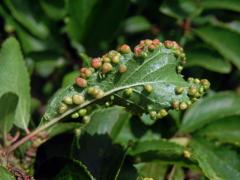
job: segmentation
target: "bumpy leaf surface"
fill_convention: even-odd
[[[180,47],[174,42],[170,41],[166,41],[163,43],[156,41],[145,40],[135,47],[134,54],[129,48],[127,52],[125,52],[120,48],[119,52],[115,51],[110,51],[109,53],[98,59],[103,65],[93,72],[92,68],[86,68],[92,71],[91,75],[87,78],[82,75],[81,76],[80,80],[88,83],[83,86],[74,84],[60,90],[55,95],[49,103],[43,119],[48,121],[54,118],[62,118],[78,110],[79,109],[92,104],[107,102],[109,104],[116,104],[124,106],[138,113],[146,112],[151,114],[152,117],[157,119],[159,110],[168,110],[172,108],[185,110],[193,102],[198,98],[203,95],[204,91],[209,87],[209,82],[205,80],[201,81],[197,79],[190,78],[188,82],[184,80],[183,76],[178,71],[183,67],[181,66],[185,61],[185,55]],[[85,99],[84,103],[77,106],[75,105],[67,105],[67,110],[60,114],[59,109],[63,105],[65,97],[71,97],[75,95],[82,95]],[[106,57],[109,59],[112,67],[110,72],[104,72],[104,66]],[[101,96],[91,96],[95,93],[88,92],[93,89],[102,92]],[[110,59],[114,56],[118,56],[119,62],[115,63]],[[126,72],[122,73],[118,72],[122,65],[126,68]],[[181,88],[179,92],[175,92],[177,88]],[[194,89],[194,93],[188,91]],[[162,113],[162,115],[167,113]]]

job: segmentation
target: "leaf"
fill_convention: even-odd
[[[30,105],[31,101],[30,94],[30,81],[26,66],[24,61],[22,55],[18,42],[13,38],[8,38],[3,44],[0,53],[0,85],[1,83],[0,90],[0,96],[5,93],[10,91],[16,94],[19,98],[14,123],[15,124],[19,127],[25,129],[28,127],[29,120],[30,114]]]
[[[91,135],[98,134],[109,134],[114,140],[118,134],[121,130],[119,125],[123,123],[120,122],[123,121],[124,122],[129,120],[131,116],[132,115],[128,112],[122,107],[114,106],[116,107],[111,107],[104,109],[100,109],[94,112],[91,116],[91,122],[87,125],[85,130]]]
[[[137,33],[146,31],[150,30],[151,26],[150,22],[143,16],[134,16],[129,18],[128,18],[125,23],[125,32],[130,33]]]
[[[64,76],[62,83],[62,88],[72,85],[75,81],[76,76],[78,76],[79,72],[80,71],[73,71],[69,73]]]
[[[221,2],[220,2],[217,0],[202,0],[201,2],[201,6],[205,9],[223,9],[235,11],[240,12],[240,2],[237,0],[221,0]]]
[[[203,136],[208,138],[211,139],[216,139],[224,143],[232,143],[236,145],[240,145],[240,118],[239,116],[235,116],[233,117],[227,117],[212,123],[204,128],[199,130],[197,133],[197,135]]]
[[[39,2],[41,6],[44,11],[48,16],[49,17],[55,20],[59,20],[65,16],[66,12],[66,1],[64,0],[54,0],[50,1],[44,0],[40,0]]]
[[[70,0],[68,7],[69,18],[66,24],[67,32],[72,40],[78,41],[84,45],[87,49],[92,51],[93,53],[99,50],[105,44],[113,40],[120,25],[123,19],[127,12],[128,7],[131,1],[127,0],[117,0],[113,1],[109,0],[98,0],[100,1],[94,0],[91,1],[87,0]]]
[[[234,32],[227,30],[224,28],[209,26],[205,27],[204,27],[196,29],[194,31],[200,38],[208,44],[209,44],[219,52],[225,59],[230,61],[231,62],[239,69],[240,69],[240,35]],[[223,38],[224,36],[224,40],[223,42]]]
[[[218,56],[210,51],[209,51],[205,49],[199,49],[197,50],[192,50],[187,53],[188,62],[186,66],[188,67],[195,66],[199,66],[207,69],[213,71],[221,73],[229,73],[231,70],[231,64],[227,61]]]
[[[75,159],[79,160],[85,164],[88,168],[92,175],[98,180],[113,179],[115,178],[121,166],[122,161],[125,157],[125,152],[121,147],[120,145],[113,144],[113,143],[109,136],[107,135],[98,135],[96,134],[92,136],[87,133],[86,133],[82,135],[80,139],[76,138],[76,142],[72,147],[72,158]]]
[[[101,69],[94,72],[87,80],[88,84],[87,88],[80,88],[75,84],[62,89],[58,91],[49,103],[44,116],[43,120],[50,120],[53,118],[61,118],[68,115],[81,108],[94,103],[103,103],[100,99],[93,98],[88,92],[88,87],[93,87],[104,91],[103,98],[103,102],[109,101],[109,103],[118,104],[125,106],[134,111],[140,114],[142,112],[148,112],[150,107],[151,111],[155,111],[159,112],[159,110],[165,108],[166,110],[171,109],[173,101],[186,102],[190,100],[188,93],[188,88],[191,87],[201,88],[201,83],[197,84],[193,82],[188,83],[183,79],[181,75],[176,72],[176,68],[181,64],[181,59],[174,57],[174,51],[166,48],[162,45],[161,45],[152,52],[145,52],[148,53],[147,58],[138,58],[131,53],[120,55],[120,64],[125,64],[127,71],[122,74],[118,72],[119,65],[113,65],[112,73],[104,74],[102,73]],[[68,96],[72,96],[80,93],[85,97],[85,101],[82,105],[76,106],[71,106],[62,116],[57,112],[62,103],[64,97]],[[176,87],[183,87],[183,92],[179,95],[175,93]],[[144,85],[149,85],[153,88],[151,92],[147,92],[144,87]],[[133,95],[127,96],[126,92],[130,87]]]
[[[165,14],[174,18],[183,20],[183,19],[191,17],[194,17],[198,15],[202,12],[202,9],[200,5],[199,7],[199,3],[198,1],[186,0],[170,0],[172,1],[165,0],[162,4],[160,8],[160,11]]]
[[[224,180],[229,179],[236,180],[240,178],[240,162],[238,157],[234,151],[226,150],[215,149],[213,146],[207,143],[200,139],[195,139],[197,140],[192,140],[190,146],[192,150],[192,156],[198,163],[203,172],[209,179],[220,180]]]
[[[128,153],[132,156],[136,156],[141,158],[141,161],[145,162],[157,160],[162,160],[177,161],[182,159],[183,155],[184,147],[177,144],[163,139],[158,139],[160,140],[150,140],[142,141],[137,143],[130,149]]]
[[[7,133],[9,132],[12,127],[15,115],[16,105],[17,107],[18,102],[18,98],[16,94],[10,93],[6,93],[2,95],[0,99],[0,128],[1,126],[0,131],[3,135],[4,139],[7,137]]]
[[[120,144],[124,147],[127,148],[129,144],[130,141],[139,141],[149,139],[159,139],[160,135],[151,131],[138,120],[140,119],[134,118],[131,119],[131,113],[127,112],[125,108],[117,106],[112,106],[114,107],[103,108],[105,109],[99,109],[95,111],[91,114],[91,119],[90,123],[86,126],[85,131],[91,135],[100,134],[108,134],[111,138],[114,144]]]
[[[58,135],[66,132],[71,131],[75,129],[81,128],[83,125],[80,123],[68,122],[70,123],[59,123],[54,125],[48,129],[47,128],[48,137],[51,138]]]
[[[27,1],[21,0],[12,0],[14,1],[8,0],[6,0],[4,1],[6,5],[10,10],[13,17],[22,25],[34,35],[42,39],[46,39],[49,33],[49,31],[47,25],[45,24],[43,19],[41,15],[42,13],[37,4],[38,3],[31,3]]]
[[[76,160],[72,160],[72,161],[67,163],[65,166],[56,177],[54,180],[69,180],[80,179],[89,180],[93,180],[95,179],[90,173],[87,169],[87,167],[81,162]]]
[[[15,177],[8,172],[4,167],[0,166],[0,170],[1,178],[5,180],[15,180]]]
[[[164,180],[165,175],[167,171],[167,165],[161,162],[150,162],[146,163],[139,163],[134,165],[134,166],[137,170],[140,177],[145,178],[151,178],[155,180]]]
[[[193,105],[189,111],[184,115],[182,124],[180,129],[180,133],[181,132],[187,133],[192,132],[204,126],[205,125],[222,118],[234,115],[239,115],[240,113],[240,96],[237,95],[231,92],[222,92],[205,98]]]

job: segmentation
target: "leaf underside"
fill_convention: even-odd
[[[157,112],[162,109],[168,110],[172,108],[172,103],[175,102],[190,104],[196,100],[196,95],[191,97],[188,93],[189,87],[196,88],[198,92],[203,86],[200,82],[196,82],[193,80],[187,82],[177,70],[183,64],[185,60],[181,55],[183,55],[182,49],[167,46],[162,43],[159,43],[154,50],[149,50],[147,45],[143,45],[139,44],[135,49],[141,45],[143,55],[139,56],[136,52],[120,53],[116,51],[113,53],[118,53],[120,56],[120,62],[116,64],[112,63],[113,68],[111,72],[103,74],[101,67],[93,72],[91,76],[86,79],[88,84],[87,87],[82,88],[74,84],[62,89],[58,91],[49,103],[45,113],[43,119],[48,121],[54,118],[62,118],[86,106],[96,103],[100,104],[107,102],[124,106],[138,113],[154,111]],[[85,102],[79,106],[70,105],[65,113],[60,115],[58,111],[65,97],[71,97],[75,94],[85,96]],[[92,97],[88,92],[90,87],[95,87],[105,93],[100,99]],[[120,65],[124,65],[127,67],[127,71],[120,74],[118,70]],[[152,88],[151,92],[147,92],[144,86],[149,84]],[[128,88],[131,88],[133,92],[127,97],[125,93]],[[184,90],[180,93],[176,93],[176,88],[180,87]],[[205,88],[197,97],[198,98],[204,94]],[[179,106],[174,108],[179,109]],[[110,51],[109,54],[113,52],[114,51]],[[179,56],[179,51],[181,52]]]

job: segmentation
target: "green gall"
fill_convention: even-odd
[[[133,89],[131,88],[129,88],[125,90],[124,93],[126,96],[131,96],[133,92]]]
[[[87,113],[87,109],[83,108],[84,109],[80,109],[78,112],[79,116],[85,116]]]
[[[188,107],[187,103],[183,102],[181,102],[179,106],[180,110],[186,110]]]
[[[104,91],[103,91],[99,89],[98,93],[95,95],[96,100],[97,99],[100,99],[104,97]]]
[[[72,98],[72,102],[77,105],[79,105],[83,103],[84,103],[85,99],[83,95],[81,95],[75,94],[77,95],[73,95]]]
[[[86,87],[87,85],[87,80],[84,79],[80,77],[77,77],[75,80],[76,85],[77,85],[82,88]]]
[[[150,84],[146,84],[145,86],[144,84],[144,89],[146,92],[151,93],[153,89],[153,88]]]
[[[162,116],[160,117],[164,117],[168,115],[168,113],[165,109],[161,109],[159,112],[159,114]]]
[[[66,104],[62,103],[61,104],[58,109],[58,113],[62,114],[66,112],[68,108],[68,106]]]
[[[91,118],[90,116],[84,116],[83,118],[83,122],[84,124],[88,124],[90,122]]]
[[[192,83],[194,80],[194,78],[190,77],[188,78],[188,82]]]
[[[87,89],[87,93],[91,95],[94,95],[96,88],[94,87],[90,87]]]
[[[177,66],[177,72],[180,73],[182,72],[183,68],[183,66]]]
[[[112,61],[114,64],[118,64],[120,61],[120,56],[118,55],[116,55],[112,57]]]
[[[71,114],[71,118],[75,119],[79,117],[79,115],[76,111],[76,113]]]
[[[109,57],[106,55],[104,55],[103,58],[102,58],[104,63],[110,63],[111,61],[110,57]]]
[[[194,83],[199,84],[200,82],[200,81],[197,77],[195,80],[194,78]]]
[[[68,105],[72,105],[73,103],[72,97],[68,96],[66,96],[65,98],[64,96],[63,102]]]
[[[178,94],[182,94],[184,92],[184,88],[182,87],[176,87],[175,89],[175,93]]]
[[[157,112],[155,111],[150,111],[150,113],[149,114],[152,120],[156,120],[157,118]]]
[[[121,74],[126,72],[127,70],[127,69],[126,65],[122,64],[119,66],[119,71]]]
[[[183,153],[184,157],[189,159],[191,157],[191,153],[187,150],[184,150]]]
[[[192,88],[191,86],[188,90],[188,94],[191,96],[196,96],[194,95],[198,92],[197,88],[192,86]]]
[[[78,128],[74,130],[75,135],[78,137],[80,136],[82,131],[81,132],[81,128]]]
[[[104,63],[102,67],[102,73],[105,74],[111,71],[112,71],[113,68],[111,64],[109,63]]]
[[[210,86],[210,82],[206,79],[202,79],[200,82],[203,86],[205,90],[209,89]]]
[[[105,106],[109,107],[111,104],[110,102],[107,102],[106,101]]]

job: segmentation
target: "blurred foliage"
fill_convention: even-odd
[[[26,131],[37,127],[44,112],[47,102],[58,89],[72,84],[79,68],[89,64],[92,57],[96,57],[125,43],[133,46],[142,39],[152,39],[156,38],[162,41],[169,39],[178,42],[184,49],[187,56],[187,63],[183,71],[183,75],[209,79],[211,83],[211,89],[204,98],[195,104],[184,113],[173,111],[165,118],[154,123],[146,117],[139,118],[123,108],[118,106],[105,108],[101,107],[92,113],[92,120],[86,127],[78,122],[63,122],[55,125],[47,131],[51,139],[39,147],[33,168],[36,179],[48,178],[53,179],[140,179],[151,177],[157,179],[211,179],[236,180],[240,179],[240,103],[240,0],[234,0],[100,0],[2,0],[0,4],[0,40],[1,44],[7,37],[14,36],[18,41],[11,39],[2,47],[0,55],[0,110],[2,114],[0,119],[1,131],[0,137],[6,136],[6,132],[17,133],[17,126]],[[0,165],[0,171],[6,180],[14,178]],[[25,144],[16,154],[21,158],[21,151],[29,145]],[[6,117],[4,113],[9,113],[10,124],[5,122]],[[14,120],[16,126],[10,129]],[[3,103],[8,96],[8,104]],[[15,118],[12,113],[16,110]]]

